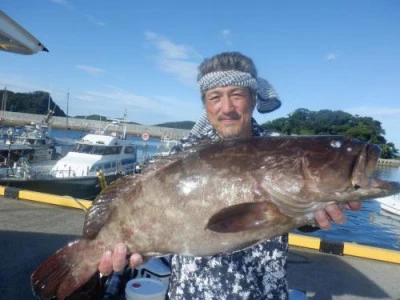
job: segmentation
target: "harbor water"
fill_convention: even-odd
[[[320,230],[310,233],[302,233],[302,234],[321,238],[325,240],[343,242],[347,242],[389,249],[400,250],[400,217],[381,211],[379,202],[373,200],[364,201],[360,211],[346,211],[347,220],[345,224],[341,225],[333,224],[331,230],[326,231]],[[150,157],[155,153],[160,142],[160,138],[154,138],[150,137],[148,141],[143,141],[140,136],[128,136],[127,138],[137,145],[139,163]],[[386,180],[396,181],[400,182],[400,167],[380,167],[377,171],[379,177]],[[74,131],[70,131],[53,129],[51,135],[58,138],[80,139],[86,132]]]

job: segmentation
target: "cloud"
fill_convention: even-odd
[[[112,117],[121,117],[125,109],[127,109],[129,119],[143,124],[157,124],[165,122],[181,120],[196,120],[202,111],[202,106],[201,101],[190,101],[171,96],[157,95],[149,97],[143,96],[127,90],[111,85],[105,85],[99,90],[70,91],[69,96],[69,114],[73,116],[78,115],[100,114]],[[10,91],[26,93],[36,91],[45,91],[49,92],[54,101],[65,111],[66,104],[67,90],[54,86],[46,86],[35,83],[18,76],[0,73],[0,86],[5,87]]]
[[[49,0],[49,1],[63,6],[79,14],[85,19],[91,23],[97,26],[103,26],[105,25],[104,22],[103,22],[99,20],[95,17],[93,15],[81,12],[77,9],[76,8],[73,4],[66,0]]]
[[[92,15],[83,13],[80,14],[85,18],[91,23],[98,26],[102,26],[101,27],[105,25],[104,22],[101,21],[97,19]]]
[[[332,61],[337,59],[338,58],[338,54],[334,53],[330,53],[325,56],[325,60]]]
[[[229,46],[232,45],[231,36],[231,30],[227,29],[223,29],[221,32],[222,38],[225,44]]]
[[[117,117],[123,114],[125,108],[131,116],[129,119],[143,124],[151,124],[180,120],[184,116],[188,119],[196,119],[198,116],[194,114],[188,116],[188,112],[197,112],[201,111],[198,106],[201,104],[182,100],[175,97],[163,96],[145,97],[123,89],[113,86],[105,86],[102,91],[95,91],[91,90],[82,92],[73,97],[80,103],[80,110],[84,110],[93,114],[101,114],[114,117]],[[131,118],[134,114],[135,119]]]
[[[33,83],[26,80],[26,79],[19,76],[15,76],[7,74],[0,74],[0,86],[4,87],[11,91],[16,92],[21,92],[45,90],[42,86]]]
[[[157,51],[155,59],[159,67],[166,72],[174,75],[180,81],[189,85],[195,85],[196,79],[198,61],[202,56],[189,46],[174,43],[166,38],[159,35],[153,32],[147,31],[145,34],[145,39],[153,45]]]
[[[76,69],[81,70],[88,73],[92,75],[97,75],[105,71],[103,70],[95,67],[83,65],[78,65],[77,64]]]
[[[358,107],[348,108],[344,110],[354,115],[356,114],[362,116],[396,116],[400,117],[400,107],[384,107],[364,106],[360,106]]]
[[[69,1],[65,0],[49,0],[49,1],[63,6],[69,8],[67,9],[72,9],[74,8],[72,4]]]

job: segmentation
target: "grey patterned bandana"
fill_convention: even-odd
[[[278,95],[274,89],[269,83],[268,81],[262,78],[253,78],[250,73],[231,70],[229,71],[220,71],[208,73],[201,78],[198,82],[201,93],[213,88],[227,86],[233,86],[248,87],[255,91],[257,96],[257,110],[261,113],[266,113],[271,112],[277,109],[282,105]]]

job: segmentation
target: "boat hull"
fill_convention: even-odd
[[[64,196],[68,196],[81,199],[87,199],[92,200],[102,191],[98,176],[86,176],[84,177],[61,178],[37,179],[27,179],[5,178],[0,178],[0,185],[5,186],[34,191]],[[114,174],[105,176],[107,184],[109,184],[113,181],[122,176],[121,174]]]
[[[400,216],[400,194],[396,194],[394,195],[377,199],[381,206],[381,209],[385,211],[395,215]]]

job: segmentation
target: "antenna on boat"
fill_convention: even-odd
[[[127,127],[126,129],[127,125],[126,127],[127,119],[127,111],[125,108],[124,112],[123,121],[124,124],[123,129],[123,139],[126,139],[126,135]]]

